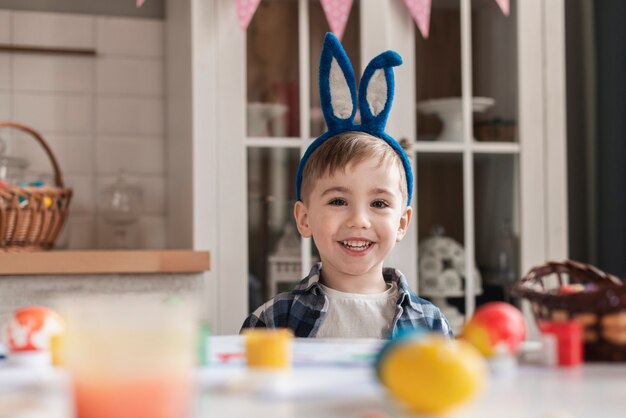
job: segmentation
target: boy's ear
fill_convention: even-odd
[[[403,239],[407,232],[411,221],[412,215],[412,210],[411,206],[407,206],[403,214],[400,219],[397,235],[396,241],[399,242]]]
[[[297,201],[294,207],[294,216],[298,230],[301,235],[306,238],[311,237],[311,232],[309,227],[308,218],[308,210],[305,204],[301,201]]]

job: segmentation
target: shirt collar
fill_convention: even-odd
[[[319,285],[320,274],[322,267],[322,263],[318,261],[311,269],[308,275],[294,288],[293,293],[303,293],[310,292],[316,294],[321,294],[321,289]]]
[[[403,274],[398,269],[387,267],[383,269],[383,277],[386,283],[395,283],[398,289],[398,297],[397,304],[403,306],[407,304],[413,305],[410,295],[410,289],[407,281]],[[322,270],[322,263],[318,261],[311,269],[309,273],[294,289],[294,293],[305,293],[309,292],[318,295],[323,294],[319,283],[321,270]]]
[[[408,285],[408,283],[405,277],[401,271],[394,268],[388,267],[383,269],[383,277],[387,283],[396,283],[398,289],[398,293],[397,306],[404,306],[409,305],[416,309],[417,309],[413,302],[411,298],[411,291]]]

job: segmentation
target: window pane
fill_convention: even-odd
[[[463,164],[461,154],[440,154],[418,153],[417,166],[417,203],[419,251],[418,258],[419,280],[418,287],[419,295],[432,301],[441,308],[456,333],[463,323],[463,319],[451,302],[463,305],[465,266],[463,245],[464,239],[463,194]]]
[[[417,198],[419,219],[418,234],[420,241],[430,236],[433,227],[442,226],[445,230],[445,234],[462,243],[464,239],[463,212],[463,177],[462,156],[458,154],[447,154],[419,153],[417,161]]]
[[[298,1],[266,0],[260,3],[247,31],[247,120],[248,136],[253,137],[284,136],[299,137],[299,105],[298,28]]]
[[[326,131],[326,127],[320,105],[318,75],[319,62],[324,36],[330,29],[325,16],[323,9],[319,0],[313,0],[309,2],[310,24],[310,65],[311,87],[310,93],[311,101],[311,137],[317,137]],[[361,76],[360,55],[360,35],[359,12],[359,0],[353,2],[353,4],[341,42],[352,64],[357,82],[357,87]]]
[[[517,142],[518,99],[517,58],[517,31],[516,0],[510,0],[510,14],[507,18],[502,12],[494,0],[473,0],[472,15],[473,86],[474,96],[491,99],[492,103],[483,111],[474,113],[474,138],[479,141],[508,142]]]
[[[483,279],[483,293],[477,300],[477,306],[488,301],[503,300],[511,302],[509,293],[510,287],[519,277],[519,234],[518,203],[517,160],[517,156],[511,155],[485,155],[477,154],[474,159],[476,260]]]
[[[295,180],[299,156],[299,149],[265,148],[248,148],[248,229],[249,273],[249,307],[251,311],[273,295],[279,283],[286,281],[298,282],[302,277],[301,266],[300,239],[292,213],[295,200]]]
[[[462,142],[461,83],[461,42],[460,19],[460,1],[432,1],[429,37],[425,40],[416,27],[416,76],[417,120],[417,140],[422,141],[436,140]]]

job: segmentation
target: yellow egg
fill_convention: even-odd
[[[478,351],[469,344],[463,341],[446,339],[438,336],[429,336],[424,338],[399,343],[388,352],[380,365],[380,379],[394,397],[403,402],[413,411],[423,413],[437,413],[446,411],[468,400],[483,388],[487,373],[485,361]]]
[[[465,327],[461,336],[465,340],[477,348],[482,355],[486,357],[491,357],[495,352],[495,347],[491,340],[487,329],[480,324],[470,321]]]

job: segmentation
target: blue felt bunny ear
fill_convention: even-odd
[[[359,106],[361,114],[361,124],[365,126],[370,130],[376,132],[383,132],[386,124],[387,118],[391,109],[394,93],[394,76],[392,67],[402,64],[402,60],[399,54],[393,51],[385,51],[371,60],[364,71],[359,88]]]
[[[352,65],[338,39],[331,33],[327,33],[324,40],[319,69],[319,82],[321,105],[328,130],[311,143],[300,160],[296,177],[296,199],[301,200],[302,175],[307,162],[312,153],[328,139],[342,132],[355,131],[368,133],[384,141],[395,150],[401,159],[406,174],[408,205],[411,201],[413,184],[413,178],[410,163],[406,154],[398,142],[384,132],[394,95],[394,79],[392,67],[402,64],[402,58],[394,51],[383,52],[370,61],[363,74],[359,91],[359,106],[361,114],[361,124],[354,124],[357,107],[356,82]]]
[[[356,112],[356,82],[352,66],[344,50],[336,36],[331,33],[327,33],[324,40],[319,69],[319,84],[321,105],[328,130],[332,132],[344,130],[353,125]]]

